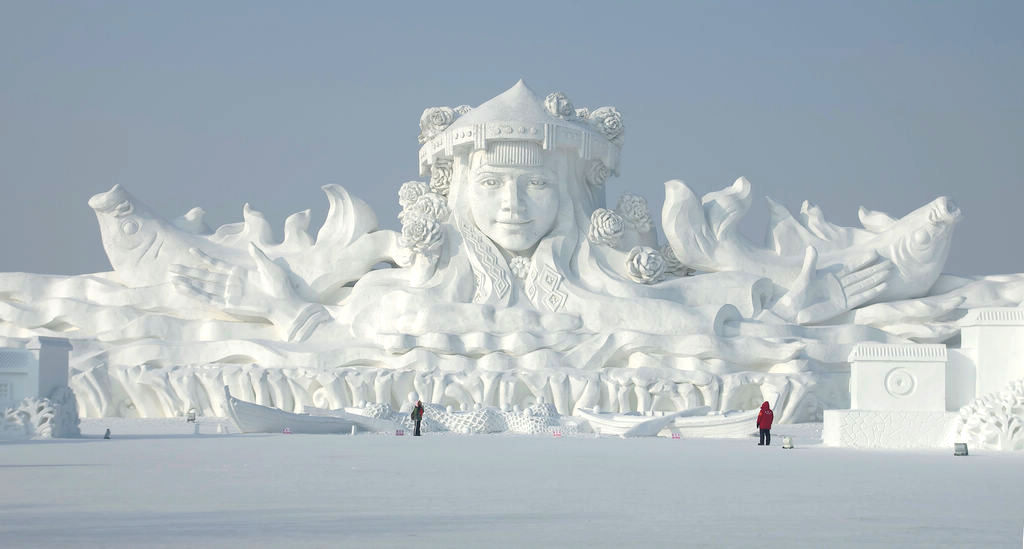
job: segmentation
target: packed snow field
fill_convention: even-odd
[[[758,447],[755,440],[694,440],[429,434],[421,438],[378,435],[245,435],[216,433],[219,420],[202,418],[199,437],[183,420],[84,420],[83,439],[0,443],[0,547],[592,547],[1020,547],[1024,515],[1024,455],[973,452],[970,457],[953,457],[951,450],[908,452],[850,450],[820,447],[820,424],[776,426],[771,447]],[[782,450],[782,436],[793,435],[796,449]],[[106,427],[113,431],[111,440],[101,439]]]

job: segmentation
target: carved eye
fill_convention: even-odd
[[[931,240],[931,234],[927,231],[922,229],[915,232],[913,236],[914,242],[920,245],[927,245]]]
[[[121,226],[121,231],[126,235],[132,235],[139,231],[140,226],[138,222],[134,220],[128,220],[123,222]]]
[[[544,179],[538,178],[531,178],[528,183],[531,187],[542,187],[546,185],[547,183]]]
[[[501,181],[496,178],[488,178],[480,180],[479,184],[484,187],[491,188],[495,188],[501,186]]]

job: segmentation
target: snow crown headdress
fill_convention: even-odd
[[[601,184],[608,173],[616,174],[623,141],[623,127],[621,114],[613,107],[602,107],[591,111],[587,109],[575,109],[564,93],[554,92],[541,101],[521,80],[510,89],[475,108],[463,105],[455,108],[445,107],[433,107],[425,110],[420,121],[420,132],[419,170],[421,175],[428,175],[435,164],[449,162],[454,156],[480,150],[494,150],[494,145],[503,142],[535,142],[545,151],[563,151],[577,154],[583,160],[592,161],[597,172],[604,172],[604,177],[597,177],[595,183]]]

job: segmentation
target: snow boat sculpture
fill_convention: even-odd
[[[370,207],[338,185],[324,187],[331,210],[315,237],[308,231],[309,211],[287,217],[283,241],[274,241],[268,220],[246,204],[242,222],[209,230],[199,207],[170,222],[119,186],[91,198],[113,272],[76,276],[0,273],[0,337],[59,336],[73,339],[72,384],[82,416],[175,417],[194,407],[211,416],[246,402],[296,413],[308,406],[336,410],[368,403],[396,407],[411,390],[436,407],[512,409],[547,402],[562,416],[598,408],[613,414],[669,414],[706,407],[712,412],[754,409],[768,399],[781,422],[819,419],[824,408],[847,408],[850,400],[848,356],[856,343],[956,342],[957,320],[969,306],[1018,306],[1024,298],[1024,277],[957,278],[941,274],[960,212],[950,200],[942,197],[901,219],[862,209],[863,230],[832,225],[808,203],[797,217],[775,203],[767,248],[749,243],[735,228],[753,200],[747,179],[699,198],[679,180],[667,183],[662,219],[667,241],[660,243],[645,200],[627,192],[610,208],[606,192],[617,172],[625,136],[622,116],[614,107],[576,108],[562,92],[539,98],[522,81],[482,105],[426,108],[420,121],[419,173],[428,180],[406,182],[399,189],[401,231],[381,230]],[[733,416],[708,417],[707,425],[719,426]]]

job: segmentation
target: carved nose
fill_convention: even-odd
[[[519,184],[513,183],[508,185],[504,198],[502,206],[504,211],[515,214],[522,214],[521,204],[520,189]]]

